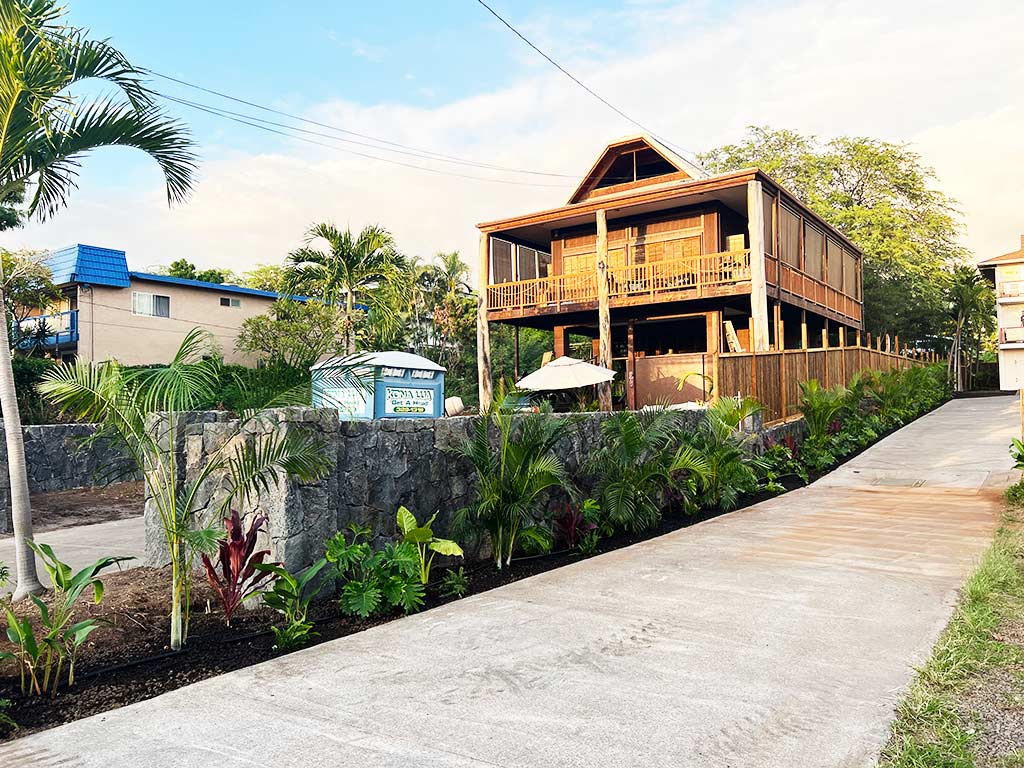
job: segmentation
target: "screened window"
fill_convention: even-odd
[[[845,294],[852,296],[856,296],[856,260],[854,255],[845,249],[843,251],[843,288]]]
[[[808,275],[818,280],[823,280],[823,255],[825,239],[823,232],[809,224],[805,223],[804,228],[804,264],[803,271]]]
[[[763,232],[765,253],[775,256],[777,246],[774,241],[774,233],[775,227],[774,218],[776,214],[775,209],[775,198],[766,193],[763,193]]]
[[[780,258],[786,263],[795,267],[800,267],[800,244],[799,240],[800,226],[800,215],[783,205],[780,209],[780,226],[779,230],[780,242]]]
[[[827,239],[826,254],[827,282],[829,286],[838,289],[842,288],[842,247],[836,242],[830,238]]]
[[[512,262],[512,257],[513,247],[512,243],[503,240],[492,238],[491,243],[491,252],[492,284],[506,283],[513,281]]]
[[[224,307],[239,308],[240,306],[240,299],[236,298],[224,297],[220,297],[220,305]]]
[[[132,297],[132,312],[136,315],[158,317],[170,317],[170,297],[162,295],[140,292],[133,292]]]

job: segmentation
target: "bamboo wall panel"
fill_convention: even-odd
[[[924,364],[925,361],[863,347],[788,350],[763,353],[723,353],[719,355],[718,370],[720,376],[714,391],[721,397],[740,395],[754,397],[762,403],[764,410],[764,421],[770,422],[799,415],[800,382],[816,378],[822,386],[846,386],[858,371],[869,370],[889,371]]]

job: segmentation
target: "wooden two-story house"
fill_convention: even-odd
[[[862,255],[853,244],[757,167],[713,176],[648,135],[614,141],[599,156],[565,206],[479,224],[481,308],[478,330],[481,403],[490,402],[489,321],[554,331],[554,355],[568,354],[569,335],[591,337],[594,361],[624,373],[621,406],[632,408],[663,400],[680,402],[706,396],[718,382],[718,353],[765,352],[775,349],[844,346],[851,329],[859,338],[862,325]],[[611,407],[610,394],[603,394],[605,408]]]

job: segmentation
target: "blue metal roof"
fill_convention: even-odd
[[[230,293],[254,296],[258,296],[275,299],[280,296],[275,292],[256,289],[234,285],[206,282],[197,280],[150,273],[138,272],[130,272],[130,277],[134,279],[214,290],[221,293]],[[308,297],[300,296],[293,296],[289,298],[299,301],[306,301]]]
[[[48,262],[52,272],[54,282],[59,285],[74,282],[117,287],[128,287],[130,283],[125,251],[116,250],[81,244],[77,244],[51,253]]]

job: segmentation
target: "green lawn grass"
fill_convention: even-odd
[[[999,640],[997,630],[1004,621],[1024,620],[1024,536],[1019,525],[1019,507],[1011,503],[1002,527],[997,531],[993,543],[964,587],[956,612],[939,639],[927,664],[920,670],[907,696],[898,709],[890,740],[879,762],[880,768],[968,768],[976,766],[973,747],[984,726],[956,706],[965,690],[979,675],[996,668],[1024,663],[1024,648]],[[1024,752],[1002,757],[1004,768],[1024,768]],[[1021,494],[1007,494],[1010,500]]]

